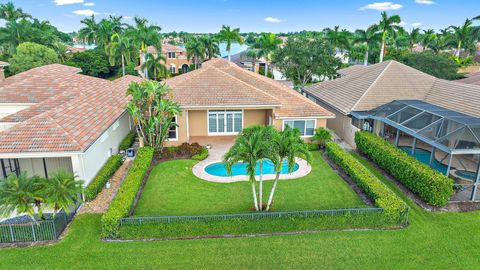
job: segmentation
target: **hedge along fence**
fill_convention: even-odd
[[[131,131],[121,142],[119,146],[119,150],[126,150],[132,146],[134,142],[136,137],[136,133],[135,131]]]
[[[102,217],[102,237],[113,238],[117,238],[119,233],[120,219],[126,217],[127,217],[135,200],[138,191],[142,183],[142,181],[151,163],[154,153],[154,149],[150,147],[144,147],[139,149],[133,164],[124,180],[115,197],[112,201],[107,211]]]
[[[420,197],[424,201],[429,204],[435,206],[444,206],[454,193],[454,185],[453,180],[444,175],[425,164],[417,160],[400,149],[394,146],[385,140],[369,132],[357,132],[355,135],[355,141],[358,149],[391,175]]]
[[[100,193],[107,182],[123,163],[123,155],[112,155],[90,183],[87,186],[84,191],[85,200],[90,201],[96,198],[99,193]]]
[[[348,174],[366,194],[369,198],[373,200],[376,206],[384,209],[384,213],[388,220],[400,223],[406,223],[407,213],[408,215],[408,209],[405,203],[379,179],[356,159],[334,142],[327,142],[326,147],[328,156]]]

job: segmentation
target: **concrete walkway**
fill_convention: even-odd
[[[201,145],[210,145],[209,156],[204,160],[196,164],[192,169],[195,176],[206,181],[222,183],[229,183],[243,181],[248,181],[248,177],[243,175],[227,177],[216,176],[209,174],[204,169],[211,164],[221,162],[223,158],[223,156],[234,143],[235,137],[198,137],[190,140],[193,142],[197,142]],[[299,166],[298,170],[290,174],[282,174],[280,177],[281,180],[285,180],[299,178],[308,175],[311,171],[311,167],[304,159],[297,158],[297,162]],[[263,180],[271,180],[275,179],[275,174],[263,174]]]

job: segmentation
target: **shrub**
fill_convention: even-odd
[[[384,213],[389,220],[397,222],[401,222],[405,216],[407,209],[406,204],[400,199],[383,183],[371,172],[352,156],[335,143],[329,141],[326,145],[327,152],[330,158],[346,172],[351,178],[366,194],[369,198],[373,200],[376,206],[384,209]]]
[[[201,146],[197,143],[187,144],[189,143],[184,143],[178,147],[178,152],[181,154],[186,154],[191,156],[194,155],[199,154],[202,150],[203,147]]]
[[[119,219],[128,216],[144,177],[149,167],[153,157],[154,150],[150,147],[144,147],[139,149],[137,156],[134,161],[132,166],[127,175],[105,214],[102,217],[102,237],[114,238],[118,237],[119,229]]]
[[[12,74],[16,74],[33,68],[58,62],[58,58],[56,52],[52,49],[43,45],[38,44],[30,42],[24,42],[17,46],[16,51],[12,58],[9,59],[10,67],[9,65],[9,70]]]
[[[314,151],[319,150],[319,144],[313,143],[306,143],[307,147],[308,150],[310,151]]]
[[[122,165],[123,161],[122,155],[112,155],[107,161],[95,177],[87,186],[84,191],[85,200],[90,201],[96,198],[96,196],[100,193],[107,182],[110,178],[118,169]]]
[[[406,187],[419,196],[422,200],[431,205],[438,206],[444,206],[453,194],[453,180],[444,175],[425,164],[418,161],[401,150],[387,142],[387,141],[369,132],[357,132],[355,135],[355,141],[359,150],[366,155],[391,175],[406,186]]]
[[[136,133],[133,131],[131,131],[121,142],[119,146],[119,150],[126,150],[132,146],[134,142],[136,137]]]
[[[332,135],[328,129],[322,127],[315,130],[315,133],[313,137],[312,136],[312,141],[318,142],[321,148],[324,148],[326,143],[331,140],[333,136]]]
[[[195,160],[201,161],[207,158],[209,154],[209,150],[206,148],[202,148],[199,154],[194,155],[193,154],[192,159]]]

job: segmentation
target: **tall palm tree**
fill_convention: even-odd
[[[97,32],[99,26],[95,20],[94,14],[90,17],[88,17],[81,20],[81,23],[85,25],[84,27],[79,30],[78,34],[79,38],[81,38],[83,42],[83,44],[89,44],[87,45],[96,44]]]
[[[42,191],[42,184],[41,182],[46,180],[36,177],[28,177],[25,171],[20,174],[18,176],[13,173],[9,174],[7,178],[0,182],[0,216],[7,216],[16,211],[18,213],[26,213],[35,221],[35,206],[40,216],[42,216],[42,204],[44,201],[44,197]]]
[[[378,40],[378,35],[376,32],[376,25],[373,25],[366,29],[368,30],[359,29],[355,31],[355,35],[353,41],[354,43],[366,45],[365,46],[364,65],[367,66],[368,64],[369,52],[370,46],[373,42]]]
[[[218,40],[222,42],[226,42],[226,49],[228,53],[228,61],[231,61],[231,47],[232,43],[234,43],[243,44],[243,40],[240,34],[240,29],[238,28],[231,29],[230,26],[227,26],[223,25],[221,30],[220,31],[217,35]]]
[[[253,200],[256,211],[262,211],[262,189],[262,160],[271,156],[268,151],[271,151],[271,141],[265,139],[265,134],[264,127],[260,126],[254,126],[249,128],[245,128],[236,139],[235,143],[223,157],[223,161],[228,173],[231,175],[233,164],[241,162],[246,164],[246,170],[251,187]],[[260,199],[257,199],[256,184],[256,174],[255,174],[257,163],[260,165],[260,173],[259,178],[260,184],[259,195]]]
[[[185,48],[187,51],[187,59],[189,60],[193,58],[194,64],[196,70],[198,68],[198,64],[204,60],[206,53],[206,49],[203,42],[198,37],[194,36],[192,36],[188,41],[185,46]]]
[[[268,64],[271,60],[272,53],[282,44],[282,40],[277,38],[275,34],[271,33],[262,33],[256,40],[253,47],[258,50],[258,55],[259,57],[263,57],[265,60],[265,76],[269,75],[268,74]]]
[[[475,43],[475,35],[479,33],[473,33],[479,30],[474,30],[473,26],[473,22],[480,19],[480,15],[471,19],[466,19],[462,26],[450,26],[449,28],[453,30],[451,34],[449,43],[453,45],[454,43],[456,46],[456,52],[454,56],[459,57],[462,49],[468,49],[474,47],[472,44]]]
[[[134,50],[134,46],[129,37],[123,34],[116,33],[111,36],[111,40],[109,44],[106,48],[106,51],[109,56],[110,65],[114,66],[118,58],[122,59],[121,60],[122,68],[122,76],[125,76],[126,72],[125,71],[125,64],[130,63],[132,54]]]
[[[200,39],[201,43],[202,42],[205,49],[205,52],[206,58],[210,60],[211,59],[220,55],[219,43],[216,37],[207,35],[208,36],[202,36]]]
[[[434,30],[432,29],[427,29],[429,30],[424,30],[423,36],[422,38],[423,50],[425,50],[429,49],[434,42],[437,38],[437,37]]]
[[[140,68],[145,71],[145,75],[148,80],[150,78],[148,74],[153,74],[152,79],[157,80],[161,78],[166,78],[168,74],[168,73],[167,69],[165,65],[166,59],[164,55],[159,53],[156,57],[155,55],[151,53],[147,53],[145,56],[145,60]]]
[[[409,32],[411,33],[407,33],[408,39],[409,51],[412,52],[414,47],[420,40],[421,35],[420,32],[420,28],[414,28]]]
[[[399,25],[401,23],[401,19],[399,15],[394,15],[389,17],[385,11],[381,13],[381,19],[377,26],[377,32],[382,35],[381,36],[380,62],[384,62],[383,61],[385,55],[386,47],[386,41],[388,36],[396,36],[396,32],[403,28]]]
[[[25,13],[21,8],[16,8],[14,4],[11,2],[6,2],[8,3],[0,4],[0,19],[3,19],[7,21],[17,21],[18,19],[27,18],[31,18],[33,17],[29,14]]]
[[[147,47],[151,45],[158,46],[161,40],[161,34],[160,36],[161,27],[154,25],[150,25],[148,20],[144,18],[136,17],[134,18],[135,24],[131,29],[130,27],[130,31],[133,35],[134,39],[140,47],[140,52],[146,53]]]
[[[311,159],[311,155],[306,145],[300,136],[300,133],[298,129],[293,129],[287,126],[282,132],[276,132],[273,138],[273,151],[270,158],[274,164],[276,175],[275,180],[270,193],[266,209],[266,211],[269,211],[273,200],[274,195],[281,172],[285,161],[286,161],[288,168],[288,172],[291,173],[295,166],[296,162],[295,157],[303,157],[309,164]]]
[[[56,214],[59,210],[63,210],[69,214],[71,206],[81,199],[79,196],[83,190],[83,180],[77,180],[77,176],[64,170],[59,170],[51,175],[48,180],[44,183],[45,185],[44,190],[46,198],[46,203],[54,209],[54,214]]]

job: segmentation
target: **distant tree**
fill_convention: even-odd
[[[199,64],[204,60],[206,53],[206,49],[203,42],[198,37],[192,36],[194,37],[189,38],[188,42],[186,43],[185,48],[187,52],[187,58],[188,60],[193,59],[195,67],[195,69],[197,69]]]
[[[283,48],[277,49],[273,55],[273,62],[282,72],[288,79],[293,81],[296,86],[302,87],[307,83],[312,81],[315,76],[319,79],[336,77],[336,70],[341,64],[340,59],[336,58],[332,47],[325,41],[321,39],[314,39],[299,37],[290,37]]]
[[[80,29],[78,33],[78,37],[82,40],[84,45],[86,44],[90,45],[96,43],[98,26],[95,20],[94,14],[90,17],[88,17],[81,20],[81,23],[85,25],[84,27]]]
[[[410,33],[407,32],[409,47],[410,52],[413,52],[413,49],[415,45],[419,42],[421,37],[420,28],[413,28],[410,32]]]
[[[434,76],[438,78],[449,80],[453,80],[457,79],[461,77],[457,72],[458,68],[458,64],[450,57],[444,54],[435,54],[429,51],[425,51],[427,52],[409,54],[401,59],[398,59],[405,64],[426,73]]]
[[[340,26],[336,26],[332,29],[327,27],[324,31],[326,33],[325,36],[328,41],[332,47],[336,50],[336,49],[345,50],[350,48],[350,39],[351,33],[345,29],[340,29]]]
[[[363,59],[364,61],[364,65],[367,66],[368,64],[369,53],[370,47],[372,43],[378,41],[379,37],[377,33],[376,32],[376,25],[372,25],[366,30],[359,29],[355,31],[354,37],[353,38],[353,42],[357,44],[362,44],[365,46]]]
[[[245,52],[245,56],[250,57],[252,60],[252,71],[255,72],[256,72],[256,62],[261,56],[258,49],[254,48],[250,48]]]
[[[282,44],[282,40],[278,39],[275,34],[271,33],[262,33],[259,38],[257,38],[253,46],[253,48],[258,50],[258,56],[259,58],[263,57],[265,60],[265,74],[263,75],[267,76],[269,71],[268,67],[268,63],[270,62],[272,57],[272,53]]]
[[[386,49],[386,42],[387,38],[391,35],[395,37],[398,30],[402,29],[402,28],[399,24],[401,23],[401,19],[399,15],[394,15],[389,17],[385,11],[381,13],[381,20],[378,24],[376,28],[378,33],[381,34],[381,41],[380,58],[379,62],[383,62],[383,59],[385,55]]]
[[[82,73],[91,76],[103,78],[107,78],[112,74],[112,70],[108,58],[103,49],[96,49],[92,50],[86,50],[88,51],[74,53],[72,57],[69,61],[65,62],[65,64],[77,67],[82,69]]]
[[[10,67],[9,65],[9,70],[12,74],[16,74],[33,68],[55,63],[58,63],[58,57],[54,50],[45,46],[39,44],[28,42],[26,42],[19,45],[16,50],[16,54],[14,54],[12,58],[9,59]]]
[[[16,8],[12,2],[6,2],[8,3],[0,4],[0,19],[3,19],[7,21],[17,21],[18,19],[31,18],[33,17],[29,14],[25,13],[21,8]]]
[[[214,36],[205,35],[205,36],[200,37],[200,41],[205,49],[205,57],[210,60],[211,59],[215,57],[220,56],[219,42],[217,38]]]
[[[450,29],[454,31],[450,35],[449,43],[456,47],[455,57],[460,57],[460,53],[462,49],[467,50],[471,52],[476,52],[476,44],[479,39],[480,32],[480,28],[474,28],[472,23],[476,20],[480,20],[480,16],[470,19],[466,19],[463,25],[459,26],[450,26]]]
[[[243,40],[240,34],[240,29],[238,28],[231,29],[231,28],[232,27],[223,25],[221,30],[220,31],[217,36],[218,40],[222,42],[226,42],[226,49],[228,53],[228,61],[231,61],[231,47],[232,43],[234,43],[243,44]]]
[[[141,69],[147,71],[145,75],[147,79],[152,78],[150,79],[158,80],[163,79],[168,77],[168,71],[165,65],[166,59],[164,55],[163,54],[159,54],[156,56],[150,53],[146,53],[145,60],[141,67]]]
[[[424,30],[422,41],[423,49],[424,50],[430,49],[434,42],[437,38],[437,35],[436,35],[434,30],[432,29],[427,29],[429,30]]]
[[[120,58],[122,69],[122,76],[126,76],[125,65],[130,63],[132,57],[131,57],[134,52],[135,48],[130,38],[123,34],[116,33],[111,36],[111,42],[107,45],[106,49],[107,55],[108,53],[110,65],[115,66],[118,59]]]

